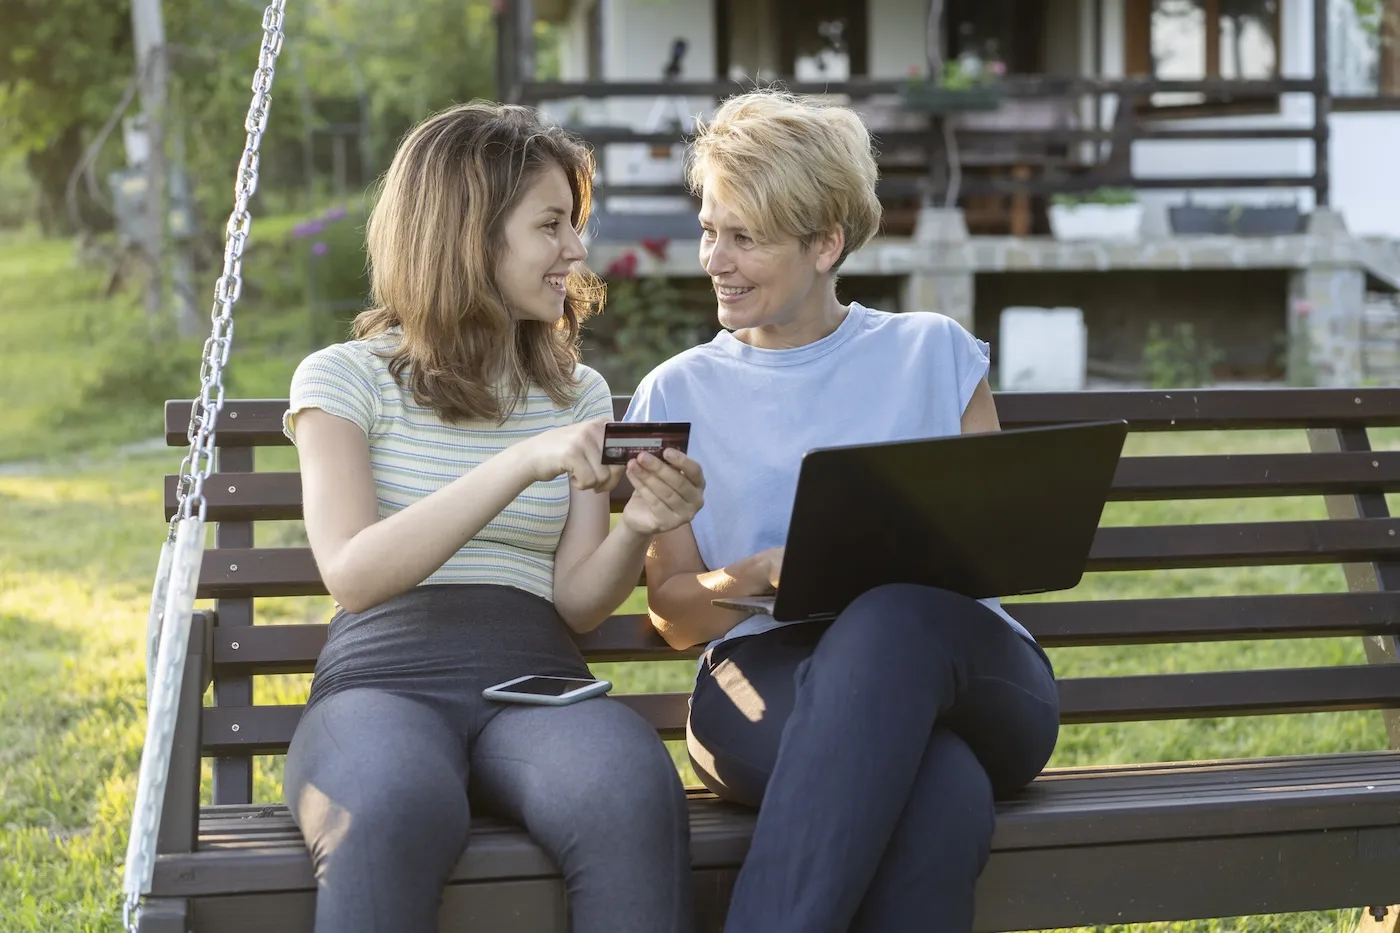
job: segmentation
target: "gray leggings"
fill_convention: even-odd
[[[480,697],[481,681],[501,682],[524,657],[539,655],[516,673],[587,673],[565,631],[561,643],[549,629],[558,621],[548,603],[518,591],[483,587],[423,587],[450,592],[412,594],[391,611],[338,617],[316,678],[331,688],[316,689],[288,750],[285,796],[310,849],[318,883],[316,933],[436,933],[441,891],[468,842],[472,810],[519,822],[560,867],[565,879],[573,933],[685,933],[692,925],[688,832],[684,794],[669,755],[645,720],[615,701],[599,698],[560,708],[492,704]],[[474,589],[487,599],[464,607],[458,600]],[[424,638],[436,654],[403,651]]]

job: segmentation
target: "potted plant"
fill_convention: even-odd
[[[1142,208],[1133,189],[1119,188],[1101,188],[1084,194],[1061,194],[1053,196],[1049,211],[1050,229],[1057,240],[1134,240],[1138,238],[1142,221]]]
[[[1005,64],[998,60],[985,62],[978,56],[967,54],[943,65],[941,74],[937,79],[927,78],[914,69],[901,92],[901,104],[907,110],[934,115],[942,115],[976,111],[993,111],[1000,107],[1004,95],[998,81],[1005,72]]]

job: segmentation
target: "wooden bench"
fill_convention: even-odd
[[[1348,592],[1024,604],[1016,613],[1045,646],[1140,645],[1229,640],[1355,636],[1363,639],[1370,665],[1065,679],[1059,681],[1065,724],[1400,708],[1400,667],[1393,663],[1400,626],[1400,520],[1389,517],[1383,492],[1400,489],[1400,452],[1371,452],[1367,428],[1400,426],[1400,389],[1271,389],[1000,395],[997,402],[1006,427],[1122,417],[1137,431],[1307,429],[1311,453],[1124,458],[1112,494],[1119,501],[1326,495],[1330,520],[1101,528],[1092,550],[1090,571],[1332,563],[1345,565]],[[1384,905],[1400,902],[1400,759],[1385,752],[1050,770],[1019,797],[1000,804],[992,857],[978,888],[978,930],[1007,930]],[[300,519],[300,483],[296,473],[254,473],[254,448],[282,445],[283,401],[229,401],[219,420],[219,473],[204,485],[217,543],[205,556],[198,594],[217,602],[195,619],[153,890],[140,927],[146,933],[311,930],[315,889],[308,856],[284,806],[251,803],[252,755],[285,753],[301,708],[255,704],[254,675],[311,671],[326,634],[324,624],[254,625],[258,598],[325,593],[308,549],[254,547],[256,522]],[[445,895],[443,916],[453,930],[565,931],[565,902],[555,867],[518,827],[481,819]],[[700,930],[720,930],[729,888],[751,832],[752,814],[693,791],[690,802]],[[633,661],[697,656],[668,649],[640,615],[622,615],[579,641],[590,661]],[[683,735],[685,694],[624,696],[667,738]],[[171,402],[165,411],[169,444],[184,446],[189,402]],[[213,807],[198,807],[201,758],[213,757]],[[1400,737],[1400,719],[1386,713],[1391,747]],[[174,478],[166,477],[166,515],[174,506]],[[201,702],[212,679],[214,706]]]

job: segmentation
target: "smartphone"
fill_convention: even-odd
[[[592,697],[606,694],[613,686],[608,680],[535,675],[526,675],[487,688],[482,692],[485,698],[499,702],[504,702],[554,706],[564,706]]]
[[[644,452],[660,457],[665,449],[673,448],[686,453],[691,429],[690,422],[610,422],[605,425],[602,460],[604,464],[626,464],[633,458]]]

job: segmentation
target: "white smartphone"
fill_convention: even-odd
[[[526,675],[483,689],[483,696],[493,701],[553,706],[564,706],[592,697],[606,694],[612,687],[611,682],[605,680],[536,675]]]

